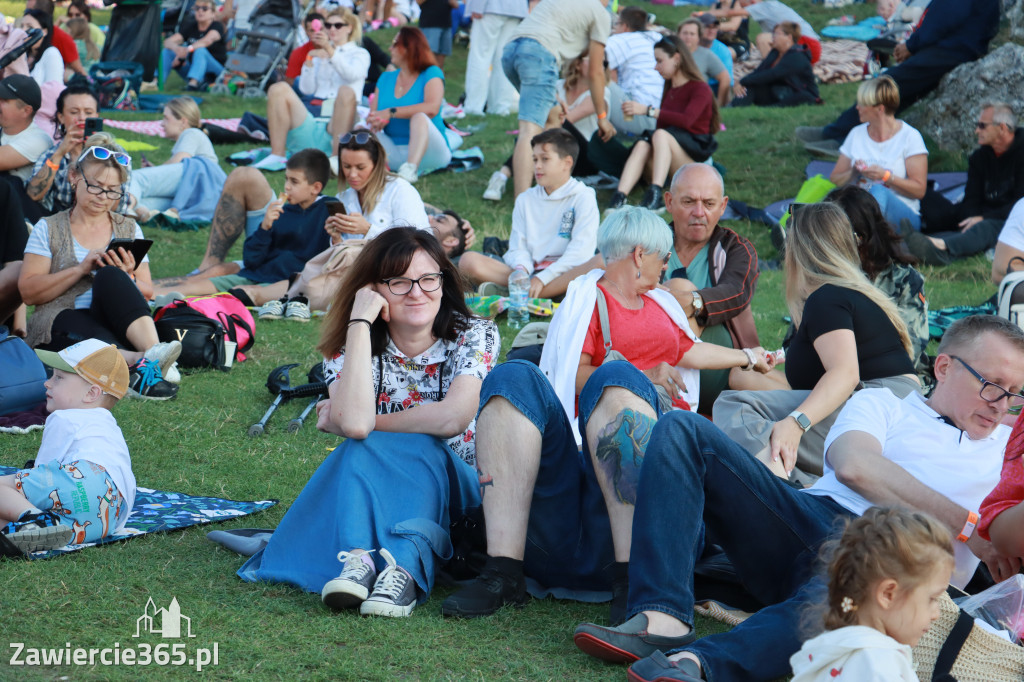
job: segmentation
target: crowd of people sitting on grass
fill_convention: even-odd
[[[482,566],[440,605],[444,617],[476,618],[544,596],[610,602],[607,623],[580,623],[571,637],[584,654],[630,665],[630,680],[834,679],[915,679],[913,647],[937,618],[942,591],[1005,581],[1022,567],[1024,352],[1024,329],[997,315],[971,315],[951,324],[930,358],[925,279],[917,269],[994,248],[993,282],[1024,261],[1024,144],[1013,108],[996,100],[974,102],[978,148],[969,158],[964,196],[955,203],[928,184],[928,149],[921,134],[897,116],[954,66],[984,54],[999,17],[996,0],[935,0],[910,38],[896,46],[888,73],[860,84],[855,105],[824,129],[798,128],[795,135],[813,152],[836,157],[828,195],[792,206],[778,239],[791,327],[782,350],[763,347],[754,321],[759,257],[750,240],[722,223],[730,201],[713,159],[726,106],[790,106],[821,101],[811,68],[823,50],[814,28],[778,0],[733,0],[662,33],[642,7],[624,7],[613,18],[605,0],[473,1],[465,109],[471,114],[517,114],[520,131],[512,155],[491,177],[483,198],[501,202],[509,178],[515,190],[508,244],[502,256],[471,250],[478,238],[468,220],[423,202],[419,178],[450,164],[453,142],[441,116],[447,85],[442,67],[456,26],[449,2],[365,3],[359,12],[332,5],[305,16],[305,42],[266,98],[269,156],[224,175],[193,98],[172,98],[163,106],[163,135],[175,143],[167,163],[139,169],[111,134],[89,130],[101,103],[87,81],[63,78],[83,65],[61,48],[50,0],[32,0],[20,25],[45,36],[0,83],[0,318],[49,365],[46,429],[35,466],[0,479],[0,552],[18,555],[96,539],[124,527],[136,492],[128,450],[111,412],[123,396],[166,401],[179,393],[181,342],[159,338],[151,309],[190,296],[225,293],[253,309],[260,320],[307,321],[323,310],[318,347],[330,395],[316,406],[318,430],[344,439],[314,472],[276,529],[250,550],[238,574],[244,581],[285,583],[319,595],[328,608],[379,616],[406,617],[429,596],[453,551],[455,521],[468,518],[485,523]],[[217,185],[206,252],[193,272],[153,281],[148,259],[110,240],[144,240],[141,223],[174,205],[181,186],[198,175]],[[467,306],[467,295],[509,294],[505,285],[524,274],[530,296],[561,301],[536,345],[535,360],[501,358],[499,327]],[[223,68],[228,30],[211,0],[196,0],[192,17],[164,41],[163,71],[178,70],[186,91],[202,90]],[[698,638],[693,617],[700,565],[724,564],[752,614],[729,631]],[[382,72],[365,31],[398,25]],[[588,177],[601,172],[618,181],[603,217]],[[53,79],[59,80],[49,135],[35,122]],[[75,503],[82,488],[102,499],[100,517]],[[764,60],[741,79],[732,70],[756,48]],[[75,0],[64,25],[89,20],[88,6]],[[284,171],[284,191],[277,195],[265,173]],[[628,200],[639,184],[646,187],[637,207]],[[227,258],[241,237],[242,260]]]

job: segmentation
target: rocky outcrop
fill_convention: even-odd
[[[1003,101],[1010,105],[1017,114],[1019,121],[1024,121],[1024,46],[1007,42],[979,60],[962,64],[944,77],[938,88],[930,95],[909,110],[903,117],[918,129],[928,134],[945,150],[968,152],[977,145],[973,127],[983,101]],[[1024,16],[1020,13],[1024,6],[1024,0],[1017,0],[1010,12],[1016,11],[1021,22],[1015,29],[1024,32]]]

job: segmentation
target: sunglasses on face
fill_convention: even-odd
[[[363,131],[365,132],[351,133],[346,133],[339,138],[339,145],[346,145],[353,141],[359,145],[365,145],[375,138],[371,133]]]
[[[346,22],[339,22],[335,23],[331,22],[324,22],[325,27],[334,29],[339,30],[347,26]]]
[[[1002,124],[993,122],[989,123],[978,121],[975,125],[975,130],[984,130],[991,126],[997,126]]]
[[[195,12],[208,11],[213,11],[213,8],[210,6],[195,6],[194,9]]]
[[[106,148],[97,146],[92,146],[85,150],[80,156],[77,163],[80,164],[90,153],[96,160],[104,161],[112,158],[121,166],[127,169],[131,170],[131,159],[128,154],[119,152],[114,152]]]

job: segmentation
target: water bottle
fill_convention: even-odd
[[[508,311],[508,319],[510,327],[517,330],[529,322],[528,300],[531,277],[522,266],[518,266],[510,275],[508,281],[510,304]]]

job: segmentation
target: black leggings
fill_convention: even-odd
[[[126,273],[112,266],[105,266],[96,272],[92,289],[93,299],[89,309],[71,309],[60,312],[55,318],[51,328],[51,342],[41,347],[51,350],[60,350],[85,339],[95,338],[128,350],[141,350],[132,348],[126,336],[127,328],[138,319],[150,315],[149,306],[136,285]]]

